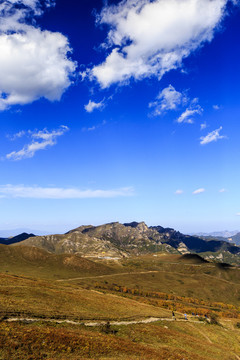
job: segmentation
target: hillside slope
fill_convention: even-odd
[[[0,272],[11,274],[17,274],[27,276],[32,276],[55,279],[73,277],[84,275],[94,275],[114,273],[114,269],[106,265],[97,263],[82,257],[76,254],[61,254],[57,255],[36,247],[22,246],[21,245],[13,246],[0,245]]]

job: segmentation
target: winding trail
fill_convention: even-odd
[[[56,282],[65,282],[79,280],[90,279],[94,279],[110,277],[132,275],[150,274],[153,273],[172,273],[185,276],[187,275],[184,273],[171,271],[161,270],[152,270],[150,271],[132,272],[116,273],[103,275],[89,276],[81,277],[66,279],[57,279]],[[204,273],[201,274],[201,275],[223,282],[227,283],[231,285],[240,286],[240,283],[232,282],[228,280],[224,279],[221,279],[215,276]],[[199,266],[201,265],[195,264],[191,264],[191,266]],[[196,274],[188,274],[188,276],[196,276]],[[183,265],[187,265],[189,264],[185,264]]]
[[[10,322],[23,322],[32,323],[41,321],[42,322],[50,322],[59,324],[66,323],[74,325],[83,325],[89,327],[94,327],[106,325],[107,321],[96,321],[90,320],[83,322],[79,322],[66,319],[65,320],[47,319],[27,318],[14,317],[3,320],[3,321]],[[137,324],[146,324],[153,323],[159,321],[164,321],[173,322],[171,321],[190,323],[190,326],[193,327],[192,323],[199,324],[205,324],[205,322],[193,320],[188,319],[187,321],[184,319],[178,319],[176,320],[172,318],[162,318],[151,317],[144,319],[140,320],[122,321],[109,321],[108,324],[111,325],[117,326]],[[198,329],[199,333],[201,333],[205,338],[208,342],[209,344],[213,345],[213,343],[206,334],[205,334],[200,330]],[[240,360],[240,357],[235,353],[231,353],[237,358],[235,359]]]
[[[198,329],[198,331],[210,344],[214,344],[213,343],[211,340],[205,333]],[[195,332],[195,328],[190,324],[190,325],[194,330]]]
[[[89,276],[85,277],[81,277],[66,279],[61,279],[55,280],[58,282],[74,281],[75,280],[89,279],[102,278],[115,276],[130,275],[144,274],[153,273],[157,273],[160,271],[156,270],[152,270],[152,271],[133,272],[120,273],[116,273],[103,275]]]
[[[76,325],[82,325],[90,327],[101,326],[106,324],[107,320],[103,321],[103,320],[99,321],[89,320],[80,322],[67,319],[61,320],[56,319],[26,318],[16,317],[12,317],[7,319],[3,321],[10,322],[25,322],[29,323],[40,322],[49,322],[56,323],[60,324],[65,323]],[[142,324],[147,324],[159,321],[172,321],[193,323],[204,324],[204,322],[193,320],[178,319],[176,320],[172,318],[162,318],[151,317],[140,320],[110,321],[109,320],[109,324],[112,325],[119,326],[123,325]]]

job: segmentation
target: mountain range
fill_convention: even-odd
[[[216,231],[208,233],[204,232],[194,233],[190,234],[194,236],[207,237],[225,238],[227,238],[226,239],[235,235],[240,231],[236,230],[230,231],[226,230],[224,231]]]
[[[34,246],[46,250],[51,253],[59,254],[64,253],[72,254],[76,253],[86,257],[97,258],[117,258],[128,257],[132,255],[139,255],[145,253],[152,253],[161,251],[178,254],[197,253],[203,254],[206,259],[215,259],[225,261],[226,257],[230,263],[240,264],[240,247],[228,241],[224,241],[216,239],[205,239],[197,236],[185,235],[171,228],[165,228],[161,226],[152,226],[148,227],[144,222],[134,222],[121,224],[117,222],[97,226],[87,225],[78,227],[63,234],[36,236],[32,234],[22,234],[1,243],[8,244]]]

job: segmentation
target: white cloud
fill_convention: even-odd
[[[200,129],[203,130],[208,127],[207,126],[206,122],[205,121],[204,124],[203,122],[200,126]]]
[[[93,112],[95,109],[99,109],[100,110],[104,108],[105,106],[103,99],[101,102],[97,103],[93,101],[89,100],[88,104],[86,105],[84,105],[85,110],[89,113]]]
[[[180,116],[176,121],[179,123],[187,123],[191,124],[195,122],[194,121],[193,118],[197,115],[201,115],[203,111],[202,107],[198,104],[198,99],[196,98],[194,99],[193,99],[190,105]]]
[[[226,136],[224,136],[220,135],[220,131],[222,130],[222,126],[220,126],[220,128],[213,131],[209,133],[204,137],[200,137],[200,144],[203,145],[207,144],[214,141],[216,142],[217,140],[226,138]]]
[[[236,214],[236,216],[240,216],[240,212]]]
[[[94,131],[100,128],[105,125],[106,125],[107,122],[105,120],[101,123],[96,125],[94,125],[90,127],[86,127],[82,128],[82,131],[85,132]]]
[[[149,103],[149,107],[154,109],[153,114],[154,115],[156,116],[161,115],[164,111],[169,110],[176,110],[178,106],[183,104],[187,102],[189,100],[188,99],[185,95],[180,92],[176,91],[174,87],[170,84],[169,86],[165,88],[160,92],[156,98],[156,101]]]
[[[156,76],[160,79],[165,73],[173,69],[176,69],[182,66],[182,60],[187,57],[204,43],[212,40],[215,31],[225,14],[225,10],[228,0],[123,0],[116,5],[106,5],[97,18],[97,22],[109,26],[107,42],[101,46],[107,53],[105,61],[89,70],[83,75],[87,75],[92,79],[96,79],[103,89],[114,83],[125,83],[131,78],[138,80],[148,77]]]
[[[228,191],[224,188],[223,188],[219,190],[220,193],[224,193]]]
[[[7,137],[9,139],[12,141],[13,141],[26,135],[26,131],[20,130],[22,131],[20,131],[17,133],[13,135],[12,136],[8,134]]]
[[[220,110],[220,106],[218,105],[213,105],[213,109],[216,110]]]
[[[23,198],[46,199],[70,199],[93,198],[112,198],[119,197],[134,196],[134,190],[132,187],[128,187],[110,190],[90,190],[92,189],[83,190],[76,188],[63,188],[45,187],[33,186],[35,187],[20,185],[14,185],[9,184],[5,185],[0,185],[0,197],[11,198]]]
[[[6,155],[6,159],[11,160],[15,160],[15,161],[33,157],[37,151],[46,149],[47,148],[56,144],[56,141],[57,137],[61,136],[70,129],[66,126],[61,126],[58,130],[54,130],[50,132],[46,129],[39,131],[34,132],[28,131],[28,135],[29,133],[33,141],[29,144],[25,145],[22,149],[18,151],[14,151]]]
[[[45,98],[51,101],[60,100],[63,93],[71,84],[71,77],[74,73],[76,65],[67,55],[71,50],[69,46],[68,39],[60,33],[42,30],[34,24],[34,16],[41,15],[43,10],[43,5],[50,6],[54,1],[24,0],[4,0],[0,7],[0,46],[1,50],[0,55],[0,110],[3,110],[12,105],[19,104],[23,105],[34,101],[41,98]],[[32,20],[32,24],[29,24],[29,20]]]
[[[204,193],[205,191],[205,189],[204,188],[200,188],[198,189],[197,189],[194,191],[193,192],[194,195]]]
[[[176,195],[180,195],[183,194],[184,191],[180,189],[176,190],[175,193]]]

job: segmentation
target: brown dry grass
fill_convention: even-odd
[[[183,349],[172,348],[164,346],[157,348],[124,338],[117,336],[104,334],[79,328],[74,328],[45,326],[14,324],[9,324],[4,322],[0,324],[0,353],[3,360],[26,360],[57,359],[101,359],[106,357],[128,359],[147,359],[178,360],[191,360],[193,355]],[[203,360],[203,357],[196,355],[195,360]]]
[[[119,297],[114,297],[110,294],[104,295],[95,291],[87,290],[74,285],[64,285],[60,283],[55,283],[39,280],[0,274],[0,314],[5,314],[9,315],[20,314],[36,317],[51,318],[88,319],[122,319],[132,317],[144,317],[153,316],[158,317],[165,316],[169,316],[166,310],[152,306],[138,303],[130,299]]]

